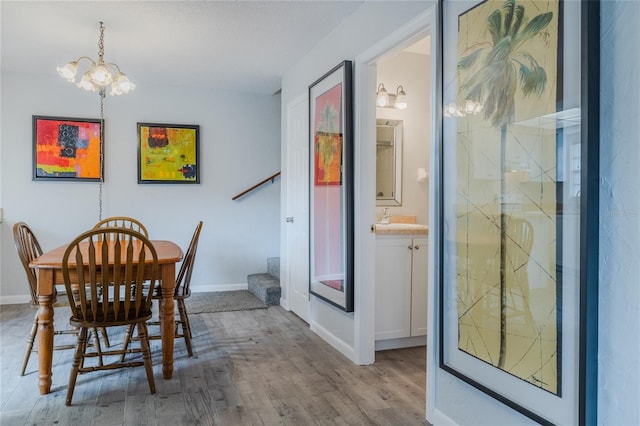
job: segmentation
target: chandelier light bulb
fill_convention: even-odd
[[[82,77],[80,81],[75,85],[78,87],[88,91],[96,91],[97,89],[96,85],[92,82],[89,72],[86,72]]]
[[[61,77],[70,82],[73,83],[75,82],[75,77],[77,73],[78,67],[78,62],[70,62],[61,67],[56,67],[57,71]]]
[[[93,83],[99,86],[105,86],[111,83],[112,79],[112,76],[108,69],[103,65],[98,65],[90,70],[90,77]]]
[[[115,79],[111,85],[111,91],[108,93],[111,95],[117,95],[126,94],[135,88],[135,84],[131,83],[124,73],[120,73],[116,79]]]

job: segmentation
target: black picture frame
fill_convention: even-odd
[[[353,133],[352,62],[345,60],[336,66],[309,86],[309,164],[310,168],[309,191],[309,229],[310,243],[309,288],[312,295],[346,312],[354,312],[354,273],[353,256],[354,238],[353,225],[354,221],[353,208]]]
[[[597,418],[598,246],[587,241],[598,241],[599,119],[599,1],[582,2],[522,0],[439,1],[439,100],[442,126],[439,138],[439,161],[438,248],[438,352],[440,368],[540,424],[595,424]],[[551,272],[545,280],[533,280],[535,289],[520,297],[527,310],[554,312],[550,320],[535,323],[539,330],[552,330],[555,337],[544,344],[554,344],[552,354],[534,374],[514,373],[515,364],[526,358],[531,341],[512,339],[512,348],[520,345],[523,355],[508,362],[508,335],[517,328],[515,309],[508,304],[516,300],[517,292],[507,279],[510,263],[518,249],[527,253],[527,261],[522,264],[529,283],[531,258],[537,262],[534,245],[528,250],[517,248],[520,241],[506,230],[514,217],[520,219],[533,211],[530,194],[526,188],[530,181],[545,189],[551,203],[546,211],[541,202],[536,214],[554,213],[546,227],[536,224],[530,225],[539,241],[554,243],[545,247],[550,265],[539,267]],[[526,66],[517,70],[515,78],[525,79],[538,71],[535,66],[556,68],[547,81],[556,81],[547,101],[527,106],[530,116],[516,109],[510,120],[499,121],[492,106],[509,104],[504,99],[487,95],[498,83],[481,86],[491,79],[481,65],[498,66],[482,59],[479,45],[495,47],[502,39],[487,27],[497,23],[504,26],[508,5],[524,6],[522,27],[539,34],[541,41],[534,52],[520,58]],[[517,162],[507,160],[518,150],[508,144],[515,141],[522,146],[536,139],[549,148],[534,161],[516,155],[528,168],[524,174]],[[488,343],[485,357],[470,344],[473,331]],[[473,144],[484,143],[497,133],[500,149],[478,148]],[[558,377],[546,383],[535,374],[549,367]],[[553,16],[546,25],[544,14],[550,12],[557,17],[557,34],[543,29],[553,25]],[[480,314],[466,324],[463,319],[480,306],[484,321],[479,325]],[[535,173],[542,157],[547,164],[546,177]],[[483,221],[495,232],[473,233]],[[532,76],[528,93],[541,93]],[[550,59],[532,66],[538,54]],[[519,134],[508,126],[522,126],[528,129]],[[495,200],[489,200],[487,186],[493,186]],[[532,292],[548,292],[546,297],[533,297]],[[481,261],[480,252],[491,253],[486,261]],[[477,25],[486,26],[484,35],[479,35]],[[525,195],[526,202],[517,201],[517,194]],[[486,244],[481,250],[473,249],[474,244]],[[537,313],[530,318],[536,322],[542,316]],[[472,217],[471,212],[480,213],[480,220]],[[484,163],[471,160],[484,156]],[[500,330],[488,331],[496,323]],[[476,292],[482,286],[487,289],[485,293]],[[527,97],[514,98],[516,104]],[[555,45],[551,52],[544,51]]]
[[[138,184],[200,184],[200,162],[199,158],[200,142],[200,125],[148,123],[138,122],[137,126],[138,144],[137,154]]]
[[[103,158],[104,154],[104,121],[98,119],[32,115],[32,126],[33,153],[32,181],[103,182],[104,170]]]

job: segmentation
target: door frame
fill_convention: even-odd
[[[371,290],[375,288],[375,235],[371,230],[371,225],[375,223],[375,178],[376,162],[375,143],[368,144],[363,141],[375,141],[376,117],[375,105],[378,61],[399,51],[426,36],[431,34],[431,89],[430,98],[432,114],[430,136],[430,167],[433,172],[433,163],[436,157],[436,140],[438,120],[436,116],[437,84],[437,9],[436,4],[389,35],[355,58],[354,95],[355,102],[354,117],[355,150],[354,157],[358,162],[354,178],[354,213],[355,219],[354,234],[354,271],[356,284],[354,298],[354,317],[355,327],[354,352],[357,364],[364,365],[373,363],[375,359],[375,291]],[[433,179],[429,180],[430,197],[429,226],[434,226],[436,188]],[[429,300],[433,300],[434,278],[434,268],[429,268],[428,287]],[[434,335],[434,310],[428,306],[428,334]],[[433,238],[429,238],[429,264],[434,265],[434,253]]]

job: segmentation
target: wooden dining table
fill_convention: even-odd
[[[30,267],[37,269],[37,291],[39,304],[38,317],[38,351],[39,373],[38,386],[41,394],[46,394],[51,392],[52,378],[53,342],[54,330],[54,289],[56,285],[64,284],[62,273],[62,260],[67,244],[44,253],[30,263]],[[162,370],[164,379],[171,379],[173,372],[173,353],[175,333],[174,302],[173,296],[176,283],[176,263],[182,259],[183,255],[181,248],[172,241],[150,240],[157,252],[162,297],[159,308],[159,316],[161,324],[162,348]],[[86,251],[87,243],[81,243],[80,250]],[[150,268],[145,268],[145,275],[150,272]]]

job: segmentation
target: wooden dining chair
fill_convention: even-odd
[[[98,229],[104,227],[119,227],[133,230],[139,232],[148,238],[149,236],[148,232],[145,226],[139,221],[133,218],[124,216],[114,216],[103,219],[94,225],[93,229]]]
[[[30,304],[35,309],[39,308],[37,289],[37,279],[36,270],[29,266],[32,260],[42,255],[43,251],[39,242],[30,227],[25,222],[19,222],[13,225],[14,242],[17,250],[18,255],[27,277],[27,281],[31,298]],[[36,312],[34,319],[28,338],[21,369],[20,376],[24,376],[29,359],[32,352],[38,352],[34,348],[34,344],[38,330],[38,313]],[[77,335],[78,331],[74,329],[54,329],[54,335]],[[54,286],[54,298],[53,305],[54,309],[61,308],[67,306],[66,301],[57,301],[57,292]],[[98,334],[93,329],[94,342],[97,353],[101,353],[100,343],[98,339]],[[53,347],[54,350],[74,349],[75,345],[58,345]],[[106,338],[106,333],[103,333],[103,337]],[[108,339],[104,342],[108,345]]]
[[[143,235],[136,231],[119,227],[107,227],[88,231],[75,238],[65,251],[62,260],[62,272],[71,310],[70,324],[79,328],[76,350],[70,374],[66,402],[66,406],[71,404],[77,377],[81,373],[119,368],[144,366],[151,394],[156,392],[146,323],[151,317],[152,295],[159,280],[159,268],[157,254],[153,244]],[[122,355],[125,350],[129,353],[142,353],[143,361],[115,362],[98,366],[84,367],[84,358],[96,356],[94,352],[87,352],[87,334],[89,329],[100,327],[110,328],[129,325],[137,327],[140,344],[140,348],[103,351],[102,356]],[[101,267],[105,264],[110,264],[108,268]],[[146,281],[149,285],[143,285]]]
[[[203,225],[201,220],[196,227],[176,279],[176,286],[174,292],[174,296],[178,309],[179,319],[175,323],[175,338],[183,338],[186,346],[189,357],[193,356],[192,343],[192,333],[185,301],[191,295],[190,288],[190,283],[196,256],[200,233]],[[130,328],[125,335],[124,348],[126,349],[129,342],[132,338],[132,331]],[[157,300],[162,299],[161,288],[158,286],[152,297]],[[160,334],[149,335],[149,339],[154,340],[162,339]],[[160,321],[150,321],[148,325],[159,325]]]
[[[145,226],[139,220],[126,216],[112,216],[101,220],[94,225],[93,229],[98,229],[108,227],[116,227],[133,230],[138,232],[148,238],[149,236],[148,232]]]

